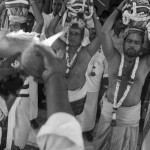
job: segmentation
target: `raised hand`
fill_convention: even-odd
[[[65,0],[62,5],[62,7],[60,11],[61,15],[63,15],[66,10],[66,8],[67,0]]]
[[[129,0],[123,0],[117,8],[117,9],[121,11],[123,7],[128,1]]]

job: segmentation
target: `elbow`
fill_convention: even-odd
[[[40,22],[39,21],[36,25],[36,26],[40,31],[41,34],[43,27],[44,23]],[[39,32],[39,31],[38,30],[38,32]]]
[[[44,25],[44,21],[43,17],[39,19],[38,20],[37,22],[38,26],[43,27]]]
[[[110,30],[104,27],[103,29],[102,27],[101,34],[102,35],[104,35],[110,33]]]
[[[43,27],[44,25],[44,20],[42,19],[38,22],[39,26]]]

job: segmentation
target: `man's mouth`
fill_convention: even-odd
[[[136,54],[136,51],[133,49],[128,49],[127,51],[128,55],[133,56],[137,55]]]
[[[135,53],[137,52],[133,49],[128,49],[128,52],[131,53]]]

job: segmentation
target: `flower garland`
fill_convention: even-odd
[[[148,4],[146,5],[148,6],[143,5],[145,6],[137,6],[136,2],[132,2],[134,3],[132,5],[127,3],[123,8],[122,11],[123,9],[123,22],[126,26],[130,21],[131,20],[139,22],[137,21],[144,21],[142,22],[150,20],[150,16],[147,14],[143,12],[138,13],[137,10],[139,8],[143,8],[143,7],[148,10],[148,14],[150,11],[150,9],[149,2],[146,3],[146,1],[144,4]],[[125,9],[129,8],[134,11],[133,12],[131,15],[131,12],[129,10],[125,10]],[[142,2],[139,4],[142,4],[144,3]]]
[[[119,101],[117,104],[117,102],[118,94],[121,80],[119,79],[117,79],[116,87],[114,95],[113,111],[112,116],[112,121],[111,125],[114,126],[116,125],[116,117],[117,109],[121,106],[128,94],[130,90],[131,86],[132,84],[133,86],[134,81],[133,81],[135,77],[136,72],[138,67],[139,61],[139,57],[137,57],[135,61],[135,63],[134,67],[132,71],[131,78],[131,80],[129,80],[129,84],[128,84],[126,89],[123,95]],[[122,75],[124,63],[124,55],[122,54],[120,67],[119,68],[118,77],[121,77]]]
[[[71,11],[72,12],[77,15],[78,12],[83,12],[85,11],[85,7],[88,7],[86,3],[86,0],[83,0],[83,3],[82,4],[78,3],[76,3],[76,0],[71,0],[71,1],[67,3],[67,9]],[[94,10],[93,5],[93,0],[90,0],[90,1],[89,5],[90,3],[89,10],[90,14],[88,15],[87,16],[84,12],[84,20],[85,18],[86,20],[91,18],[93,14]],[[83,8],[77,9],[72,8],[76,6],[80,6]]]
[[[68,44],[66,47],[66,51],[65,56],[67,63],[66,76],[68,76],[71,68],[73,67],[74,61],[75,61],[77,57],[79,52],[80,52],[82,45],[78,48],[76,52],[70,62],[69,63],[70,58],[69,60],[69,55],[68,51],[69,49]]]

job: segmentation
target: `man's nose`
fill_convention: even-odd
[[[131,48],[134,48],[135,47],[135,43],[133,42],[131,42],[130,45]]]
[[[72,39],[76,36],[73,34],[70,35],[71,39]]]
[[[55,9],[59,7],[57,4],[55,5],[54,6]]]

